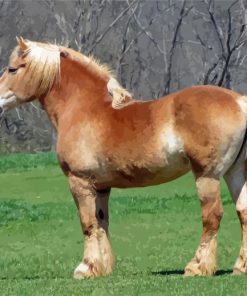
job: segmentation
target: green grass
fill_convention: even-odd
[[[19,172],[25,171],[28,170],[39,167],[39,168],[43,168],[57,165],[58,162],[55,153],[51,152],[46,153],[28,154],[18,153],[20,154],[13,154],[5,156],[2,155],[0,158],[0,173],[4,173],[8,171]]]
[[[113,247],[117,262],[113,274],[107,277],[90,280],[77,281],[72,278],[73,271],[81,259],[83,241],[77,213],[68,189],[67,181],[57,166],[55,154],[40,154],[36,155],[16,155],[0,158],[0,181],[0,295],[138,295],[247,295],[247,280],[246,276],[232,277],[230,273],[240,248],[240,228],[234,207],[224,184],[221,185],[225,212],[219,235],[218,260],[218,275],[213,277],[193,278],[183,278],[182,273],[186,264],[192,257],[199,241],[201,230],[200,209],[193,179],[190,174],[173,182],[159,186],[147,188],[126,190],[113,189],[110,202],[111,222],[110,229]]]

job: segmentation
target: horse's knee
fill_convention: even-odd
[[[219,198],[220,192],[220,184],[218,179],[206,177],[199,177],[201,178],[197,178],[196,183],[197,188],[200,200],[201,200],[202,204],[207,203],[213,202],[217,199]]]
[[[90,237],[92,235],[94,227],[92,224],[88,225],[84,224],[84,226],[82,222],[83,235],[84,234],[86,236]]]
[[[219,227],[219,225],[224,213],[222,205],[218,202],[216,201],[214,202],[202,209],[202,219],[205,230],[210,231],[217,231]]]

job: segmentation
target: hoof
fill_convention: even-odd
[[[235,268],[234,267],[232,274],[233,275],[239,276],[237,275],[242,275],[247,274],[245,272],[240,270],[241,269]]]
[[[215,265],[204,264],[202,263],[203,262],[199,263],[192,261],[187,265],[185,269],[184,276],[210,276],[214,274],[216,270]]]
[[[242,248],[241,248],[239,257],[237,259],[233,269],[233,275],[242,275],[247,274],[247,253],[246,249]]]
[[[77,279],[93,278],[105,275],[106,274],[104,269],[102,265],[98,262],[92,263],[87,263],[83,262],[78,265],[74,272],[74,278]]]
[[[93,277],[93,274],[90,269],[89,265],[88,265],[84,263],[80,263],[76,269],[74,271],[74,278],[78,280],[80,280],[86,278]]]
[[[206,243],[205,242],[200,244],[197,250],[194,258],[189,262],[185,268],[185,271],[184,276],[209,276],[213,275],[216,271],[216,245],[217,247],[216,239],[212,239],[210,242]]]
[[[243,263],[239,261],[241,260],[237,261],[237,264],[234,266],[232,275],[246,275],[247,273],[246,261],[245,264],[241,264],[239,263]]]
[[[188,266],[190,267],[186,267],[184,272],[184,276],[186,277],[193,276],[202,276],[202,274],[199,268],[195,266]]]

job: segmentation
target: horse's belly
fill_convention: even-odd
[[[176,156],[168,160],[164,158],[162,159],[151,162],[149,164],[141,165],[134,163],[129,162],[124,165],[119,165],[114,168],[109,174],[97,178],[97,182],[99,187],[116,187],[120,188],[135,187],[139,187],[150,186],[168,182],[177,178],[183,175],[189,171],[190,167],[188,159],[181,155],[176,155]]]
[[[151,174],[141,174],[143,173],[136,174],[132,177],[130,179],[130,176],[122,175],[122,178],[117,178],[115,182],[113,182],[113,187],[125,188],[130,187],[142,187],[156,185],[163,183],[165,183],[173,180],[183,175],[189,171],[188,167],[187,169],[182,169],[165,174],[164,172],[159,172],[155,174],[149,173]]]

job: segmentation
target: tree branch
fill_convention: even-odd
[[[187,10],[185,9],[186,5],[186,1],[184,0],[180,12],[178,20],[172,40],[172,45],[169,54],[168,68],[167,66],[168,71],[167,76],[168,76],[166,85],[165,86],[165,92],[167,95],[170,91],[170,89],[172,70],[173,58],[177,41],[177,37],[182,24],[183,18],[187,16],[190,11],[193,7],[188,8]]]
[[[118,20],[122,18],[132,6],[137,3],[137,1],[133,1],[130,5],[119,14],[101,35],[98,36],[94,42],[93,46],[88,50],[88,53],[92,53],[92,52],[94,49],[98,44],[112,28],[118,21]]]

